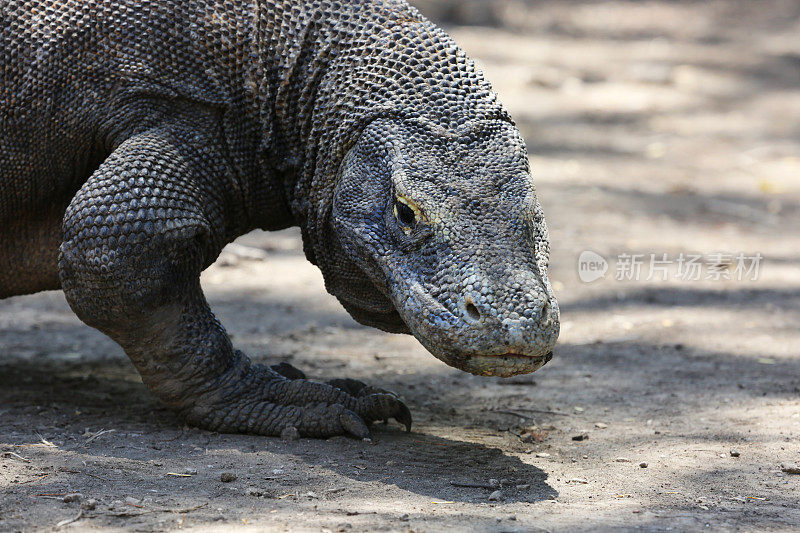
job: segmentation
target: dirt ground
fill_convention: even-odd
[[[553,360],[536,374],[504,380],[469,376],[433,359],[412,337],[386,334],[357,325],[324,290],[319,272],[303,258],[296,231],[243,236],[240,243],[265,250],[266,258],[248,259],[228,253],[203,275],[207,296],[237,345],[260,362],[288,361],[316,377],[355,376],[401,393],[415,416],[414,432],[406,434],[396,425],[376,426],[371,443],[346,439],[285,441],[275,438],[216,434],[184,427],[150,395],[118,345],[78,321],[58,291],[0,301],[0,531],[25,531],[59,529],[118,530],[388,531],[793,530],[800,528],[800,476],[789,473],[800,460],[800,48],[800,5],[795,0],[758,2],[607,1],[493,2],[487,18],[475,1],[458,13],[425,1],[433,15],[447,16],[454,37],[480,64],[517,121],[529,145],[538,190],[548,218],[553,246],[551,271],[562,309],[562,334]],[[610,260],[605,278],[587,284],[579,279],[578,256],[588,249]],[[763,255],[757,281],[735,279],[735,260],[715,253]],[[675,259],[687,253],[702,253],[702,280],[681,280]],[[640,279],[620,281],[621,254],[645,254]],[[674,262],[648,282],[650,253]],[[74,502],[62,496],[79,492]]]

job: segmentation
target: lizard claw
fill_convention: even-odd
[[[361,391],[365,389],[367,385],[361,381],[349,378],[338,378],[327,381],[328,384],[341,390],[342,390],[355,397],[360,395]]]
[[[405,426],[407,431],[410,431],[412,420],[410,411],[406,405],[395,395],[390,393],[377,393],[367,396],[362,396],[358,398],[358,406],[357,411],[364,420],[370,422],[385,419],[391,417]]]
[[[339,422],[346,433],[359,439],[370,438],[370,433],[368,427],[360,417],[355,413],[348,410],[346,410],[339,415]]]
[[[410,432],[412,421],[410,410],[394,392],[369,385],[359,380],[345,378],[343,379],[334,379],[327,382],[328,384],[346,392],[357,399],[360,407],[357,411],[362,416],[364,421],[369,425],[376,420],[388,421],[389,418],[393,418],[405,427],[406,431]]]
[[[352,396],[359,398],[376,394],[387,394],[400,398],[394,392],[367,384],[359,380],[348,378],[340,378],[327,381],[328,384],[346,392]]]
[[[306,377],[305,373],[290,364],[285,362],[280,363],[276,364],[269,367],[271,370],[290,380],[301,379],[305,379]]]
[[[411,431],[412,421],[412,416],[410,411],[406,405],[402,402],[398,402],[398,413],[394,417],[396,421],[404,425],[407,433]]]

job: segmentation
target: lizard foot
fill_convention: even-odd
[[[377,393],[390,394],[398,397],[394,392],[369,385],[359,380],[348,378],[341,378],[337,379],[332,379],[327,381],[328,384],[340,389],[355,397],[366,396]],[[291,380],[300,379],[306,379],[306,375],[303,371],[288,363],[282,362],[268,367],[273,371]]]
[[[327,437],[339,435],[348,435],[358,438],[369,438],[369,425],[377,420],[395,419],[410,431],[412,419],[409,409],[396,394],[350,379],[342,379],[324,383],[306,379],[304,373],[286,362],[269,367],[253,364],[240,352],[236,352],[236,362],[223,378],[215,382],[181,411],[188,422],[203,428],[223,432],[248,433],[277,436],[290,427],[295,427],[301,436],[314,437]]]
[[[407,407],[403,404],[398,395],[392,391],[369,385],[359,380],[348,378],[329,379],[326,383],[341,390],[354,397],[361,398],[382,394],[394,396],[405,411],[408,411]],[[270,366],[270,369],[291,380],[300,379],[307,379],[304,372],[290,364],[282,361],[281,363]],[[403,414],[402,419],[395,418],[400,422],[406,425],[407,431],[410,431],[411,419],[410,411]],[[384,422],[388,422],[388,418],[384,418]]]

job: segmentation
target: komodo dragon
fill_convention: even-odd
[[[0,298],[59,288],[79,318],[121,344],[150,390],[189,424],[215,431],[276,435],[293,427],[303,436],[368,435],[368,423],[392,417],[410,428],[411,413],[395,394],[353,380],[311,381],[291,365],[263,366],[234,348],[201,292],[199,277],[231,240],[253,229],[277,230],[298,224],[302,231],[305,256],[323,271],[326,287],[358,322],[392,332],[412,333],[436,358],[473,374],[505,376],[534,371],[550,359],[559,329],[558,307],[546,275],[550,245],[521,135],[481,74],[449,36],[401,0],[1,0],[0,19]]]

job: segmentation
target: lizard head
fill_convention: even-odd
[[[506,376],[536,371],[550,359],[559,331],[559,311],[547,274],[549,247],[547,230],[531,177],[526,149],[516,127],[502,120],[477,123],[453,133],[420,121],[377,119],[364,130],[341,164],[333,205],[333,229],[345,253],[367,276],[376,289],[388,299],[402,322],[433,355],[452,366],[474,374]],[[352,312],[359,304],[351,299],[346,306],[356,318],[369,324],[369,312]]]

